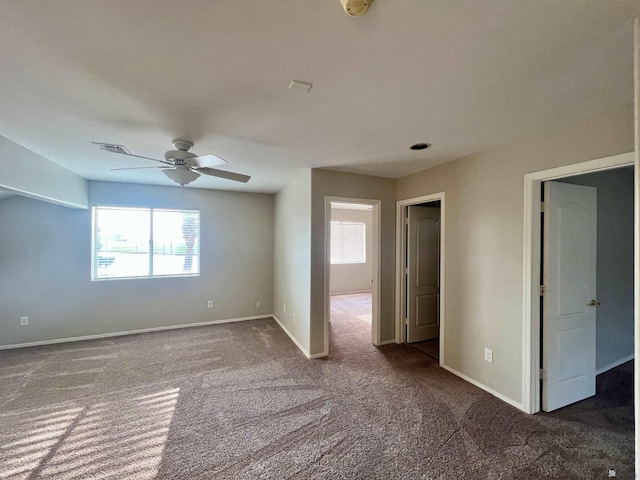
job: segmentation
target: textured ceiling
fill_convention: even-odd
[[[192,187],[275,192],[309,167],[323,167],[395,178],[592,115],[619,108],[633,101],[632,18],[640,14],[640,2],[628,0],[512,0],[376,0],[365,17],[351,18],[344,13],[338,0],[207,1],[155,0],[26,2],[22,0],[3,0],[0,4],[0,134],[88,179],[157,184],[172,184],[159,170],[110,172],[110,168],[149,165],[145,162],[96,150],[91,140],[123,144],[135,154],[160,158],[174,137],[192,140],[196,154],[214,153],[230,161],[225,168],[253,176],[247,185],[208,177],[197,180]],[[292,79],[314,83],[310,93],[287,89]],[[432,149],[414,152],[407,147],[416,142],[431,142]]]

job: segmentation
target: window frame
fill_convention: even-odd
[[[90,276],[90,280],[98,282],[116,280],[138,280],[168,278],[173,278],[196,277],[200,276],[201,218],[200,209],[174,208],[157,207],[133,205],[96,204],[91,206],[91,240],[90,251],[91,257]],[[101,277],[97,277],[98,266],[97,257],[98,253],[97,244],[97,233],[98,229],[97,220],[97,212],[101,209],[140,210],[149,212],[149,241],[153,242],[153,211],[196,213],[198,218],[197,231],[197,248],[198,252],[193,259],[194,264],[197,268],[197,272],[148,275]],[[154,253],[152,246],[147,254],[150,264],[152,264],[151,259]]]

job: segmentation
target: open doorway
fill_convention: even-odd
[[[405,284],[403,292],[406,316],[406,341],[419,350],[437,360],[439,359],[440,309],[440,225],[441,209],[440,201],[434,201],[406,207],[406,251],[404,260],[406,269]]]
[[[398,201],[397,219],[398,236],[396,315],[396,343],[406,342],[437,360],[441,366],[444,362],[444,193]]]
[[[373,257],[372,253],[373,223],[373,205],[342,202],[331,202],[330,239],[330,295],[331,311],[330,326],[333,334],[355,338],[364,338],[370,336],[372,315]]]
[[[326,197],[325,206],[326,232],[326,262],[325,309],[327,313],[325,323],[326,350],[329,351],[329,338],[338,335],[343,342],[339,342],[344,346],[352,342],[380,344],[379,300],[380,250],[380,200],[336,197]]]
[[[542,410],[552,411],[594,396],[600,405],[628,406],[632,426],[633,395],[634,307],[633,274],[634,171],[632,166],[578,175],[543,183],[542,244],[541,270],[544,288],[541,297],[541,318]]]
[[[523,408],[531,414],[541,410],[543,396],[554,388],[568,387],[557,399],[551,398],[544,410],[553,410],[580,400],[570,396],[579,390],[584,398],[596,392],[596,374],[603,374],[624,366],[633,356],[633,301],[632,297],[622,302],[620,295],[624,296],[633,291],[633,281],[625,270],[633,265],[633,252],[627,261],[622,258],[620,245],[607,247],[607,236],[614,240],[633,243],[633,230],[624,235],[612,222],[634,210],[632,197],[627,198],[626,214],[614,208],[616,200],[606,199],[606,188],[618,196],[624,188],[633,192],[633,172],[628,167],[633,166],[633,154],[624,154],[525,175],[525,293],[524,365]],[[550,190],[549,185],[564,186],[571,190],[594,189],[593,185],[578,187],[580,183],[586,184],[599,182],[601,201],[583,208],[583,202]],[[605,231],[585,232],[574,235],[570,233],[582,220],[589,208],[595,209],[602,218]],[[595,284],[592,291],[582,290],[582,277],[592,277]],[[597,312],[603,305],[601,293],[608,297],[609,312],[603,311],[596,325]],[[600,276],[596,267],[598,251],[608,265],[600,265]],[[621,313],[619,307],[631,301],[631,313]],[[616,186],[621,177],[627,177],[627,187]],[[584,315],[591,316],[590,324],[581,323]],[[586,237],[593,237],[593,246],[589,246]],[[585,384],[579,387],[571,384],[583,380]],[[574,338],[572,330],[584,332]],[[620,281],[627,283],[629,288],[621,288]],[[570,230],[562,231],[564,220]],[[543,246],[543,230],[548,232]],[[545,260],[545,256],[555,256],[552,260]],[[554,217],[565,217],[560,223]],[[599,171],[608,176],[597,177]],[[542,191],[545,183],[544,205]],[[570,265],[577,269],[570,273]],[[632,228],[633,220],[626,227]]]

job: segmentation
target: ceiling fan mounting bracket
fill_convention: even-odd
[[[175,148],[180,151],[185,151],[185,152],[189,150],[193,147],[193,143],[189,141],[185,140],[177,139],[173,139],[172,143]]]

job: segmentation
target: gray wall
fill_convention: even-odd
[[[331,221],[351,221],[365,224],[365,263],[353,264],[332,264],[330,268],[330,288],[331,294],[371,291],[372,287],[372,223],[373,216],[371,210],[359,210],[331,208]]]
[[[18,196],[0,201],[0,345],[5,345],[225,319],[239,318],[272,313],[274,195],[238,193],[197,189],[94,182],[89,182],[89,196],[91,204],[126,205],[198,209],[201,213],[201,242],[200,277],[90,281],[91,210],[72,209]],[[29,316],[29,326],[19,326],[20,316]],[[216,303],[213,309],[206,308],[209,299]],[[256,301],[261,301],[261,308],[256,310]]]
[[[445,211],[446,231],[445,270],[445,314],[443,318],[444,344],[443,365],[472,379],[518,404],[522,401],[523,268],[524,174],[633,151],[633,105],[623,109],[589,118],[578,124],[546,131],[532,137],[438,166],[398,180],[398,199],[406,199],[444,191],[446,195]],[[493,349],[493,364],[483,361],[484,348]]]
[[[633,232],[634,218],[634,169],[624,168],[573,177],[561,180],[567,183],[596,187],[598,203],[597,210],[597,298],[602,304],[597,308],[596,335],[596,370],[602,371],[614,366],[634,353],[634,296],[633,286],[634,244]]]
[[[387,178],[352,174],[319,169],[313,169],[312,174],[313,194],[312,199],[311,248],[311,307],[310,314],[311,354],[321,354],[324,350],[324,328],[325,304],[324,300],[325,260],[325,196],[329,196],[381,200],[381,236],[380,321],[381,333],[380,338],[382,342],[394,339],[395,253],[395,192],[396,180]]]
[[[290,335],[294,337],[306,354],[310,355],[310,266],[311,244],[311,170],[307,172],[278,192],[275,199],[274,260],[274,308],[273,312]]]

